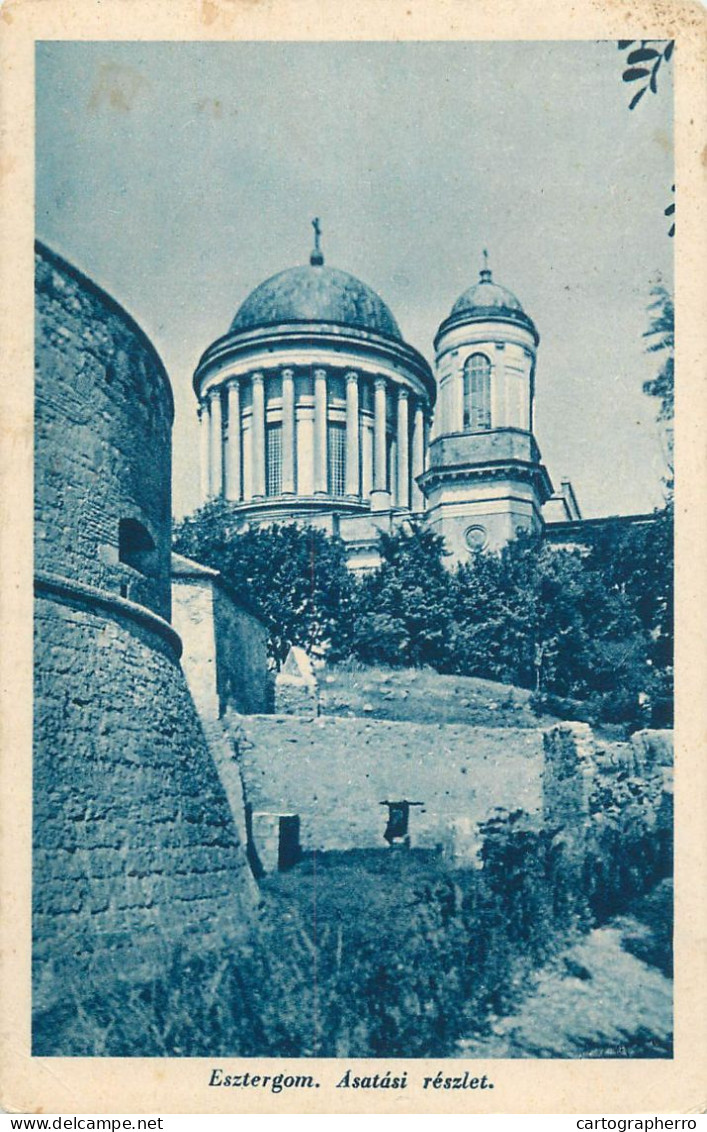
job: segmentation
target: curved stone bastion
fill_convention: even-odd
[[[252,908],[253,884],[240,841],[179,662],[181,644],[170,619],[171,461],[172,393],[162,362],[141,330],[110,297],[50,250],[36,246],[35,559],[35,659],[33,826],[34,1007],[39,1012],[70,993],[78,978],[139,978],[178,945],[199,946],[240,931]]]

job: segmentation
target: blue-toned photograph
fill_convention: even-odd
[[[671,41],[529,42],[38,42],[36,54],[35,432],[33,869],[33,1055],[47,1057],[670,1059],[673,1051],[673,237],[676,232]]]

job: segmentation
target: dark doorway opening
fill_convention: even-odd
[[[280,816],[279,823],[278,868],[281,872],[292,867],[300,860],[300,819],[298,815]]]

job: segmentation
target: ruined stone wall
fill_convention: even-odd
[[[410,812],[410,844],[414,847],[445,847],[454,822],[461,819],[476,823],[489,817],[495,807],[522,808],[534,814],[541,809],[542,735],[538,730],[440,725],[310,715],[306,717],[284,716],[248,717],[240,721],[239,758],[246,800],[254,814],[299,815],[302,849],[344,850],[354,848],[386,848],[384,837],[388,811],[380,802],[405,800],[424,803]]]
[[[71,987],[92,971],[127,979],[179,943],[203,948],[223,932],[241,932],[253,908],[248,865],[179,663],[180,640],[162,615],[169,612],[170,468],[171,393],[158,358],[138,329],[114,302],[51,253],[39,248],[37,275],[36,523],[33,856],[34,1008],[40,1010],[72,994]],[[134,517],[149,531],[155,550],[145,570],[116,562],[119,517]]]
[[[268,633],[264,624],[247,610],[243,608],[217,583],[214,588],[214,616],[216,643],[216,668],[220,709],[223,715],[229,706],[242,713],[266,713],[273,709],[273,680],[268,668],[267,653]]]
[[[215,578],[183,575],[174,577],[172,597],[173,603],[173,622],[183,641],[182,663],[191,693],[202,717],[212,719],[221,717],[230,709],[240,713],[265,713],[273,709],[273,679],[268,667],[267,648],[268,635],[265,625],[227,593]]]
[[[564,722],[546,730],[543,735],[544,754],[542,787],[544,820],[552,825],[581,829],[590,819],[592,798],[596,790],[628,776],[654,784],[656,796],[656,814],[661,828],[671,828],[673,788],[673,731],[644,730],[634,733],[630,742],[607,743],[597,739],[589,725],[579,722]]]

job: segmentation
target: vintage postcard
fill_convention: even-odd
[[[155,2],[19,0],[2,7],[2,678],[2,1106],[13,1112],[697,1113],[705,1108],[705,410],[705,11],[697,4],[414,2],[336,4],[334,0]]]

